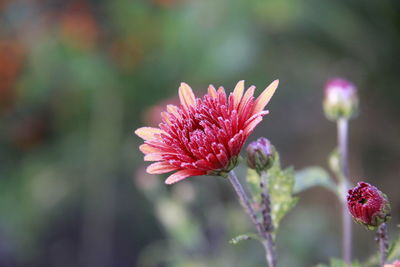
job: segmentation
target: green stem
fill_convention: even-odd
[[[274,228],[272,219],[271,214],[271,199],[270,194],[268,188],[268,174],[266,171],[262,171],[261,174],[260,184],[261,190],[261,197],[263,206],[262,211],[264,231],[266,236],[267,248],[267,256],[269,256],[268,262],[270,266],[277,266],[277,260],[275,243],[273,239],[272,233]]]
[[[377,239],[379,244],[380,258],[380,266],[383,267],[384,267],[385,264],[387,259],[388,249],[389,244],[388,243],[388,236],[387,225],[386,223],[382,223],[379,227],[377,233]]]
[[[263,224],[258,221],[256,214],[247,195],[244,190],[234,171],[233,170],[228,173],[228,178],[232,185],[239,198],[241,204],[252,221],[256,228],[262,240],[263,245],[266,253],[266,259],[268,263],[269,267],[276,267],[276,261],[277,263],[276,255],[274,251],[273,239],[271,233],[267,232],[263,226]]]
[[[349,266],[351,264],[352,252],[352,221],[351,216],[348,210],[346,202],[346,193],[350,185],[349,179],[348,156],[348,119],[342,118],[337,121],[338,137],[339,154],[340,164],[342,179],[339,180],[339,185],[341,193],[342,215],[342,253],[344,262]]]

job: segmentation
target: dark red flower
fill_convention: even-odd
[[[171,184],[191,176],[204,175],[222,175],[232,169],[236,164],[238,155],[247,138],[261,121],[263,116],[269,112],[263,110],[278,87],[278,79],[267,87],[256,100],[253,96],[255,87],[251,86],[244,94],[244,81],[239,81],[233,92],[227,97],[224,88],[220,87],[217,91],[211,84],[208,89],[208,93],[202,98],[196,98],[191,88],[183,82],[179,89],[180,106],[168,105],[166,111],[161,113],[163,123],[159,124],[159,128],[144,127],[134,131],[137,135],[145,140],[145,144],[141,145],[140,149],[145,155],[144,160],[149,161],[158,161],[147,168],[147,173],[158,174],[177,171],[166,179],[166,183]]]
[[[364,182],[359,182],[356,187],[348,191],[347,200],[348,207],[350,212],[356,221],[365,225],[370,228],[373,228],[378,226],[382,223],[389,219],[390,215],[390,205],[388,200],[385,194],[384,194],[374,186]]]

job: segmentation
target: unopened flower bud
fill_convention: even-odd
[[[323,103],[324,112],[328,119],[332,120],[336,120],[340,118],[344,118],[349,119],[356,116],[358,111],[358,98],[357,89],[354,84],[344,79],[339,78],[335,78],[328,81],[325,86],[325,93]]]
[[[250,143],[247,147],[247,162],[249,167],[258,171],[266,170],[272,167],[275,157],[276,152],[274,147],[268,139],[262,137],[257,140]]]
[[[354,219],[358,222],[365,225],[368,228],[372,230],[374,229],[382,223],[387,221],[390,217],[390,204],[386,195],[376,188],[376,187],[364,182],[359,182],[355,188],[348,190],[347,201],[348,208]]]

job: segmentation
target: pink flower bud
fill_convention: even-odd
[[[358,108],[358,100],[357,89],[354,84],[344,79],[340,78],[335,78],[328,81],[325,86],[325,94],[323,104],[324,110],[327,117],[331,120],[336,120],[340,118],[346,118],[348,119],[353,117],[357,114]]]
[[[386,221],[390,218],[390,205],[386,195],[376,188],[376,187],[364,182],[359,182],[355,188],[348,190],[347,201],[348,208],[354,219],[358,222],[365,225],[371,230],[378,226],[382,223]]]

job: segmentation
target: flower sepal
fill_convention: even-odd
[[[229,162],[225,169],[221,170],[214,170],[207,173],[207,175],[214,176],[220,176],[226,178],[228,177],[228,173],[232,170],[238,165],[240,158],[240,156],[236,157],[233,157]]]

